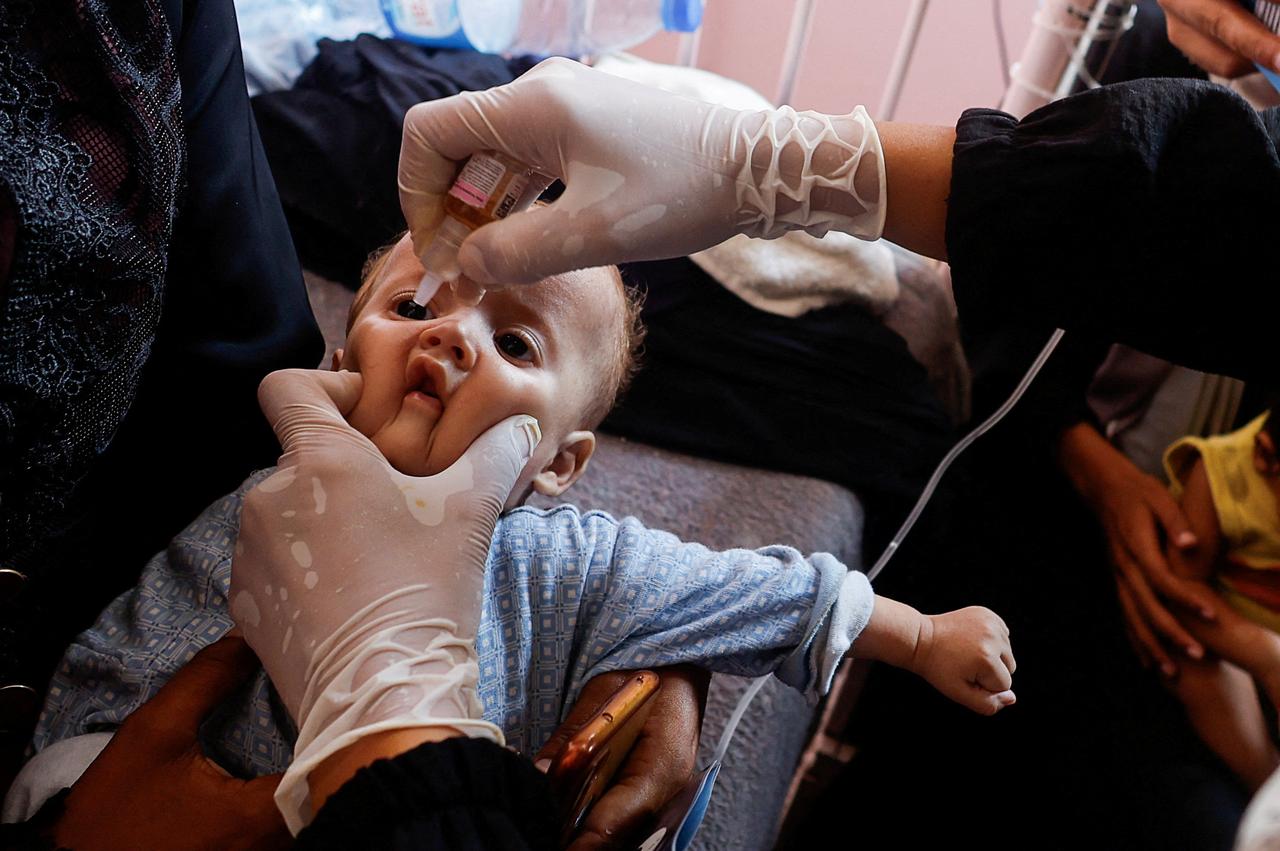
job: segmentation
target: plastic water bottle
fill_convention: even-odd
[[[458,0],[380,0],[383,13],[395,37],[415,43],[438,47],[472,48],[461,28],[458,15]]]
[[[235,0],[234,4],[241,37],[247,86],[251,95],[290,88],[298,76],[317,54],[316,41],[323,37],[339,40],[354,39],[360,32],[382,36],[389,35],[387,24],[371,0]]]
[[[662,30],[692,32],[701,24],[704,0],[456,0],[462,32],[474,48],[482,52],[524,55],[560,55],[576,57],[625,49],[646,40]]]

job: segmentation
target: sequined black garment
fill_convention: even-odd
[[[324,347],[310,311],[297,259],[249,107],[232,0],[0,0],[0,770],[27,737],[52,667],[69,642],[203,506],[232,489],[250,470],[274,463],[279,447],[256,405],[256,385],[271,369],[317,366]]]
[[[17,229],[0,318],[0,556],[8,567],[38,572],[44,543],[67,522],[75,488],[112,439],[133,400],[159,322],[167,255],[179,192],[184,150],[180,89],[169,32],[157,0],[112,3],[103,1],[7,0],[0,7],[0,174]]]

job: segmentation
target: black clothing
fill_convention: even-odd
[[[1043,453],[1052,450],[1063,428],[1081,422],[1093,422],[1094,418],[1086,397],[1096,372],[1108,355],[1110,340],[1075,328],[1060,343],[1018,407],[1022,426],[1016,435],[1005,434],[1003,440],[1018,439],[1029,451]],[[1006,399],[1053,331],[1053,325],[1043,320],[982,311],[968,311],[962,324],[962,340],[972,371],[975,421],[983,419]],[[1165,15],[1156,0],[1139,0],[1133,26],[1116,45],[1099,79],[1107,85],[1143,78],[1205,79],[1205,72],[1194,65],[1167,40]],[[1022,277],[1029,282],[1041,280],[1035,269],[1022,269]]]
[[[185,185],[170,247],[163,313],[137,399],[93,483],[93,504],[110,508],[91,518],[95,566],[77,565],[76,580],[83,582],[87,573],[111,573],[110,584],[84,610],[84,624],[90,623],[110,598],[132,585],[145,562],[212,501],[233,490],[253,470],[275,463],[280,445],[257,405],[257,385],[268,372],[281,368],[318,366],[324,350],[269,168],[257,134],[244,83],[237,25],[232,0],[164,0],[164,10],[173,38],[182,90],[182,114],[187,142]],[[104,548],[110,555],[109,570],[100,562]]]
[[[601,426],[607,432],[706,458],[816,477],[844,485],[856,493],[867,512],[862,551],[869,554],[884,546],[913,503],[933,467],[955,439],[951,423],[929,385],[924,368],[912,358],[904,340],[856,304],[835,305],[789,319],[759,310],[722,287],[687,257],[672,260],[623,264],[624,280],[646,292],[642,315],[647,331],[640,370],[624,399]]]
[[[158,1],[113,8],[103,2],[71,3],[16,2],[0,4],[0,74],[6,93],[0,100],[0,195],[8,223],[0,308],[0,563],[12,585],[64,578],[84,542],[68,530],[91,508],[85,488],[135,398],[159,319],[166,288],[167,254],[182,180],[185,150],[180,111],[178,71]],[[30,594],[6,594],[0,605],[0,686],[23,680],[42,692],[47,670],[73,632],[45,640],[37,637],[49,614],[31,605]],[[37,703],[33,700],[0,721],[0,731],[28,732]],[[33,649],[45,658],[32,666]]]
[[[874,667],[846,734],[858,753],[813,812],[821,813],[856,800],[860,829],[869,847],[946,848],[966,829],[999,836],[1010,848],[1228,851],[1248,794],[1194,734],[1177,699],[1162,689],[1156,672],[1144,670],[1129,647],[1097,517],[1078,499],[1045,446],[1028,447],[1019,437],[1024,424],[1019,409],[959,458],[940,489],[952,498],[943,505],[931,505],[878,582],[876,591],[934,614],[976,604],[990,607],[1008,623],[1017,669],[1012,681],[1018,702],[989,719],[955,704],[910,673],[883,665]],[[812,847],[821,836],[815,819],[813,834],[801,834],[792,848]]]
[[[293,847],[302,851],[361,848],[413,851],[532,851],[557,849],[558,822],[547,779],[530,761],[488,741],[458,738],[425,744],[389,760],[381,760],[360,771],[326,802],[310,826],[300,833]]]
[[[114,436],[135,394],[160,315],[168,246],[176,210],[185,150],[181,124],[178,73],[158,2],[137,3],[114,15],[107,5],[19,2],[0,5],[0,65],[8,92],[0,101],[0,181],[13,224],[0,323],[0,556],[7,567],[35,573],[48,557],[48,540],[61,532],[70,518],[74,491]]]
[[[278,455],[278,446],[256,405],[256,384],[273,368],[318,365],[323,348],[249,109],[232,0],[118,3],[17,0],[0,4],[0,62],[8,94],[0,102],[8,120],[0,128],[0,182],[14,235],[0,239],[11,251],[0,310],[0,492],[0,566],[26,574],[22,589],[0,603],[0,685],[23,681],[42,692],[50,669],[70,640],[116,593],[133,584],[142,565],[206,504]],[[36,499],[23,483],[57,476],[70,485],[59,503]],[[0,726],[25,743],[31,719],[0,718]],[[65,474],[56,453],[76,459],[75,474]]]
[[[1262,260],[1280,233],[1280,108],[1257,113],[1242,98],[1219,86],[1189,80],[1145,80],[1092,90],[1037,110],[1020,122],[996,110],[966,110],[958,124],[946,236],[961,321],[976,315],[1047,324],[1121,343],[1187,366],[1248,379],[1274,380],[1276,360],[1273,342],[1280,301],[1275,267]]]
[[[471,51],[428,48],[365,34],[352,41],[319,40],[318,53],[289,90],[266,93],[252,99],[253,108],[299,254],[308,269],[356,288],[365,258],[406,229],[397,194],[397,171],[404,114],[414,105],[471,90],[481,90],[509,82],[533,64],[528,58],[510,59]]]
[[[1053,460],[1055,437],[1064,426],[1087,418],[1082,396],[1110,341],[1119,340],[1178,362],[1250,378],[1274,377],[1275,267],[1265,267],[1280,223],[1280,113],[1257,114],[1230,91],[1198,82],[1149,80],[1096,90],[1044,107],[1020,122],[993,110],[969,110],[958,123],[947,237],[956,297],[967,342],[1001,331],[1000,341],[975,355],[975,410],[982,416],[1007,394],[1056,324],[1068,329],[1061,347],[1017,409],[961,458],[940,489],[952,499],[928,510],[879,583],[881,591],[932,612],[986,604],[1007,620],[1018,668],[1013,681],[1019,703],[988,720],[952,704],[910,675],[881,666],[872,676],[851,727],[859,755],[826,797],[827,804],[857,800],[867,834],[906,847],[946,843],[960,826],[989,818],[1004,844],[1035,848],[1228,849],[1248,794],[1191,729],[1181,706],[1129,650],[1099,521],[1078,497]]]

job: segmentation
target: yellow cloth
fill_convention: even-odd
[[[1235,567],[1268,572],[1280,570],[1280,512],[1272,482],[1256,470],[1254,463],[1255,440],[1268,415],[1264,414],[1237,431],[1207,438],[1185,437],[1172,444],[1164,455],[1164,465],[1171,483],[1170,488],[1175,498],[1180,497],[1197,457],[1203,460],[1227,558]],[[1220,574],[1216,579],[1228,603],[1249,619],[1280,632],[1280,613],[1263,601],[1254,599]]]

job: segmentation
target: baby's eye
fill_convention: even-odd
[[[404,294],[402,299],[395,306],[395,312],[402,317],[413,320],[425,320],[434,318],[434,314],[429,305],[425,306],[418,305],[412,298],[412,293]]]
[[[510,358],[521,361],[530,362],[534,360],[535,352],[532,344],[522,335],[516,332],[509,331],[500,333],[495,336],[495,343],[498,349],[505,355]]]

